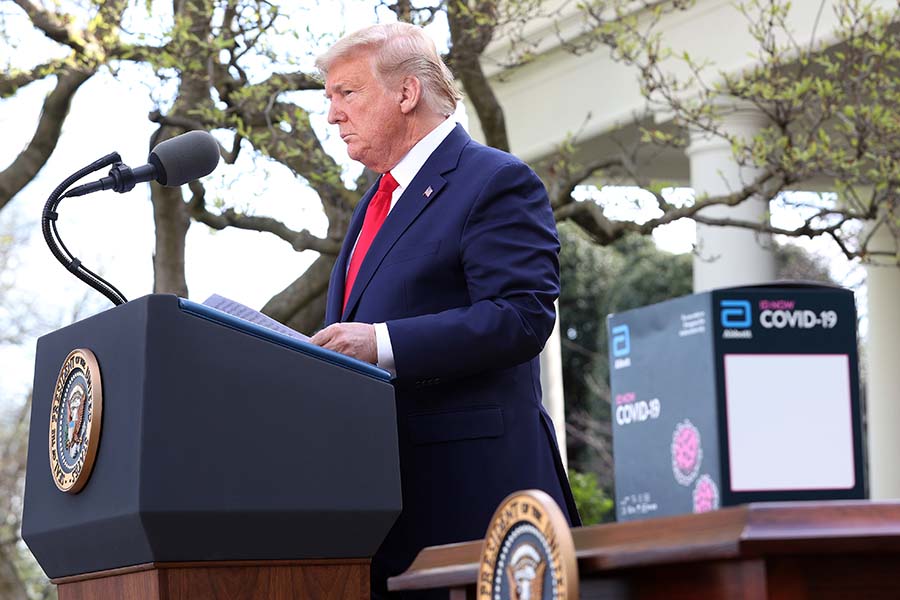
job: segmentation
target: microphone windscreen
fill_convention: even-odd
[[[177,136],[162,142],[154,147],[150,154],[149,162],[157,167],[158,174],[157,181],[163,185],[171,187],[176,187],[205,176],[212,172],[218,164],[220,155],[218,144],[213,136],[205,131],[195,130]]]

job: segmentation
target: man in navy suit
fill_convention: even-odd
[[[386,578],[404,571],[424,546],[482,538],[495,507],[513,490],[541,488],[553,496],[573,525],[579,522],[550,421],[541,403],[539,354],[552,329],[559,290],[557,233],[547,194],[539,178],[518,158],[475,142],[450,118],[461,95],[427,35],[419,27],[399,23],[371,26],[344,38],[316,61],[325,78],[329,123],[337,125],[351,157],[382,176],[364,195],[353,216],[330,280],[325,327],[311,341],[383,367],[395,374],[403,511],[373,560],[373,595],[384,595]]]

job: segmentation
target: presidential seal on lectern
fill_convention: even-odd
[[[566,519],[561,510],[549,495],[539,490],[527,490],[513,493],[504,500],[495,512],[489,524],[482,549],[478,585],[478,600],[577,600],[579,583],[573,538]]]
[[[52,477],[59,491],[75,494],[84,488],[90,476],[99,444],[102,413],[102,390],[100,370],[95,356],[89,349],[76,349],[69,353],[62,365],[57,380],[51,405],[49,432],[49,454]]]

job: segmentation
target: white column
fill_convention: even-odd
[[[866,351],[867,375],[866,399],[868,432],[867,436],[870,494],[873,499],[900,498],[900,270],[894,261],[887,260],[880,264],[866,266],[868,295],[868,327]],[[880,227],[872,237],[870,248],[895,252],[897,243],[886,227]]]
[[[699,292],[715,288],[766,282],[775,279],[775,262],[771,247],[771,238],[746,229],[697,224],[697,251],[694,256],[693,269],[694,291]],[[759,169],[739,166],[733,155],[730,143],[724,139],[697,132],[693,134],[686,152],[690,162],[691,184],[698,198],[705,193],[712,198],[738,191],[758,177]],[[712,206],[699,212],[705,216],[763,223],[767,218],[769,198],[751,198],[734,207]],[[724,117],[723,126],[727,132],[748,140],[767,124],[765,115],[751,108],[736,109]]]
[[[542,397],[544,405],[553,421],[557,440],[563,464],[567,468],[566,430],[561,351],[559,306],[557,301],[556,306],[557,318],[552,332],[540,356]]]

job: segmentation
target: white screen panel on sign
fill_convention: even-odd
[[[785,355],[731,354],[724,357],[724,371],[731,488],[733,492],[826,489],[850,489],[855,485],[849,362],[848,355]]]

